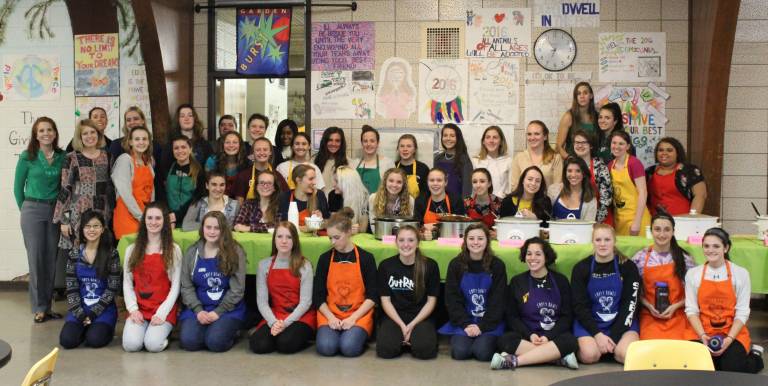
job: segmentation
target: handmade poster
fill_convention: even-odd
[[[466,59],[422,59],[419,64],[419,122],[439,124],[448,123],[462,123],[465,119],[468,90],[467,79],[468,64]]]
[[[534,26],[539,27],[590,27],[594,28],[599,27],[600,21],[600,0],[582,0],[578,1],[568,0],[534,0],[533,10],[535,22]]]
[[[312,71],[351,70],[374,70],[375,41],[375,31],[373,22],[333,22],[331,23],[313,23],[311,47],[312,51],[312,60],[311,67]]]
[[[61,91],[61,68],[59,55],[42,55],[30,54],[28,55],[3,55],[2,73],[3,79],[2,95],[9,100],[39,101],[44,100],[59,100]]]
[[[151,128],[151,111],[146,73],[145,66],[140,64],[124,65],[121,69],[121,84],[120,103],[124,110],[132,106],[136,106],[140,108],[144,114],[146,119],[146,125]]]
[[[417,91],[412,79],[412,72],[410,63],[403,58],[391,57],[384,62],[381,67],[376,97],[376,111],[377,115],[387,119],[409,119],[412,114],[416,109],[416,101]]]
[[[286,75],[289,71],[289,53],[291,18],[291,8],[238,8],[236,20],[237,35],[237,59],[236,72],[240,74],[257,75],[272,75],[279,76]]]
[[[95,107],[100,107],[106,110],[108,119],[108,123],[104,134],[111,139],[115,139],[121,137],[120,126],[122,119],[120,109],[120,96],[110,96],[108,97],[75,97],[75,125],[80,120],[88,118],[88,112]]]
[[[550,132],[549,136],[550,142],[554,142],[557,135],[559,122],[562,116],[571,106],[573,89],[576,83],[569,81],[545,82],[531,82],[527,81],[525,88],[525,106],[526,122],[533,120],[539,120],[545,123]]]
[[[117,32],[107,34],[87,34],[74,36],[74,50],[75,96],[106,96],[119,95],[119,49]]]
[[[666,32],[612,32],[612,33],[599,33],[599,82],[615,82],[619,81],[632,82],[644,82],[653,81],[664,82],[666,78]]]
[[[575,82],[582,81],[590,81],[592,74],[590,71],[571,72],[541,72],[529,71],[525,73],[525,81],[571,81]]]
[[[520,60],[515,58],[470,58],[469,63],[469,93],[470,97],[468,122],[477,123],[498,124],[502,123],[517,124],[518,120],[519,93],[520,83]]]
[[[477,8],[467,12],[465,37],[466,53],[467,57],[489,57],[494,58],[517,57],[528,57],[532,51],[531,36],[531,8]]]
[[[665,110],[666,100],[666,91],[653,84],[646,87],[605,86],[595,92],[595,100],[598,108],[610,102],[617,102],[621,108],[624,127],[630,134],[632,138],[632,143],[636,150],[636,155],[646,167],[655,164],[654,151],[657,141],[664,136],[667,119]]]
[[[312,89],[312,119],[372,119],[375,96],[372,71],[312,71],[311,85]]]

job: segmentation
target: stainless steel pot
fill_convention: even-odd
[[[444,238],[463,238],[467,228],[471,225],[480,223],[480,221],[472,219],[468,217],[451,215],[452,216],[444,216],[440,217],[438,225],[439,237]]]
[[[410,225],[414,227],[418,230],[419,228],[419,223],[416,219],[407,217],[377,217],[374,222],[374,235],[377,240],[382,240],[383,236],[390,235],[395,235],[399,228],[405,225]]]

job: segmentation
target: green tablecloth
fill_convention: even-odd
[[[768,247],[763,246],[762,242],[754,238],[734,238],[731,254],[732,261],[748,270],[751,276],[753,293],[768,293]],[[247,274],[256,274],[259,260],[271,255],[271,234],[246,233],[236,233],[235,238],[243,247],[247,255]],[[558,256],[555,269],[569,277],[573,266],[580,260],[590,255],[592,250],[591,243],[578,245],[552,245]],[[441,278],[444,279],[450,260],[458,254],[460,247],[440,245],[435,241],[427,241],[420,244],[422,253],[436,260],[440,268]],[[396,247],[392,244],[384,244],[369,234],[358,234],[353,237],[353,241],[360,247],[372,253],[378,263],[396,254]],[[494,241],[492,247],[497,256],[505,263],[509,277],[525,271],[527,266],[519,260],[519,248],[499,247],[498,242]],[[300,238],[303,254],[315,265],[320,254],[330,249],[330,240],[326,237],[317,237],[302,233]],[[624,254],[630,257],[647,245],[652,241],[641,237],[618,237],[618,249]],[[184,251],[199,238],[197,231],[187,232],[174,230],[174,240]],[[705,260],[701,247],[681,243],[682,247],[700,264]],[[126,247],[134,241],[135,234],[121,238],[118,248],[122,259]]]

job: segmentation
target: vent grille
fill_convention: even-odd
[[[443,22],[439,23],[430,23],[422,26],[422,54],[422,58],[433,59],[456,59],[464,57],[464,31],[462,22]]]

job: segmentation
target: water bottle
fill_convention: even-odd
[[[655,307],[658,312],[662,313],[670,306],[669,297],[669,288],[667,282],[655,282]]]
[[[294,225],[298,230],[299,226],[299,213],[297,204],[294,200],[289,203],[288,216],[288,221],[294,224]]]
[[[718,351],[722,348],[724,337],[721,335],[716,335],[712,337],[711,337],[708,343],[708,346],[711,351]]]

